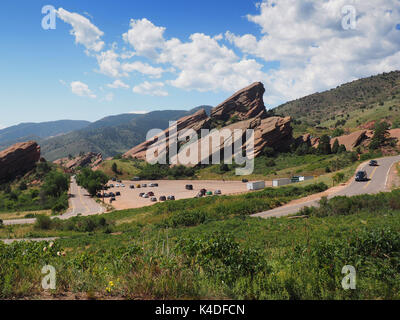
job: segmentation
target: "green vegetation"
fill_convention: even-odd
[[[57,240],[54,244],[44,243],[16,243],[7,246],[0,243],[0,298],[41,296],[41,269],[46,263],[54,266],[57,272],[57,287],[52,294],[81,293],[98,298],[120,297],[132,299],[327,299],[399,299],[400,285],[400,190],[391,193],[325,200],[320,209],[307,209],[299,214],[308,215],[309,219],[295,219],[285,218],[264,220],[238,215],[225,215],[224,219],[208,219],[189,227],[184,224],[166,226],[163,222],[190,206],[199,208],[204,205],[211,208],[225,197],[215,197],[159,204],[152,207],[104,214],[104,221],[89,222],[92,218],[77,218],[75,222],[71,222],[74,237]],[[357,273],[356,290],[343,290],[341,283],[343,278],[342,269],[345,265],[355,266]],[[273,196],[270,190],[263,191],[271,198],[281,199],[294,193],[293,188],[279,188]],[[58,231],[54,228],[51,235],[59,235],[66,231]],[[255,201],[260,198],[260,193],[253,193]],[[60,229],[66,230],[67,220]]]
[[[91,196],[95,196],[98,192],[102,190],[109,180],[109,177],[101,171],[97,170],[98,171],[94,171],[88,168],[83,168],[80,172],[80,173],[76,175],[76,180],[79,185],[83,187],[88,191]]]
[[[68,208],[68,197],[67,192],[69,188],[69,176],[58,170],[57,167],[47,162],[42,162],[37,164],[35,171],[16,181],[0,185],[0,212],[32,211],[45,210],[51,209],[54,213],[62,212]]]
[[[307,128],[315,132],[311,127],[316,126],[331,128],[345,125],[350,128],[354,128],[368,121],[386,119],[391,121],[399,118],[400,112],[399,93],[400,95],[400,71],[396,71],[354,81],[340,86],[334,89],[320,93],[316,93],[300,99],[286,103],[275,109],[275,113],[293,117]],[[392,110],[388,110],[391,106]]]
[[[388,135],[389,135],[388,131],[389,127],[390,127],[388,123],[384,122],[380,122],[375,125],[374,135],[373,136],[371,142],[369,146],[370,150],[376,150],[384,146],[388,139]]]

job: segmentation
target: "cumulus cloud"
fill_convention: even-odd
[[[116,78],[127,77],[128,75],[127,73],[121,70],[121,64],[119,60],[119,55],[113,50],[115,49],[109,49],[111,50],[104,51],[97,55],[97,60],[99,67],[99,72],[106,75],[110,77]]]
[[[89,19],[81,15],[76,13],[72,13],[62,8],[57,9],[57,14],[60,19],[72,26],[71,35],[75,36],[75,41],[77,44],[81,44],[85,46],[87,50],[91,50],[97,52],[101,51],[104,46],[104,42],[100,40],[104,33],[93,24],[91,23]]]
[[[78,81],[75,81],[70,84],[72,92],[73,93],[79,96],[92,98],[96,98],[96,95],[89,89],[88,85],[82,82]]]
[[[153,78],[160,78],[165,71],[161,68],[157,67],[154,67],[147,63],[143,63],[139,61],[137,61],[130,63],[126,63],[122,65],[122,70],[129,73],[135,71]]]
[[[176,38],[165,40],[164,35],[166,28],[157,26],[145,18],[141,20],[132,20],[130,30],[123,35],[124,40],[130,44],[135,50],[135,54],[146,57],[157,63],[167,64],[171,65],[178,74],[177,78],[173,79],[168,83],[176,87],[189,90],[194,89],[199,91],[220,90],[232,91],[247,85],[252,82],[261,80],[266,77],[262,70],[263,66],[252,59],[242,59],[236,55],[234,51],[221,44],[219,41],[223,40],[222,34],[214,37],[200,33],[192,34],[187,42],[183,42]],[[161,69],[158,75],[154,69],[150,69],[147,74],[156,77],[161,75]],[[146,69],[141,66],[142,71]]]
[[[160,82],[150,82],[146,81],[141,84],[133,88],[133,92],[140,94],[158,96],[168,96],[168,92],[164,89],[165,85],[164,83]]]
[[[107,84],[107,87],[115,89],[121,88],[128,89],[129,87],[129,85],[128,85],[122,81],[117,79],[118,80],[116,80],[112,83],[111,84]]]
[[[273,95],[266,98],[272,103],[295,98],[318,91],[334,87],[342,83],[373,74],[395,70],[400,68],[400,32],[396,29],[396,25],[400,19],[400,2],[396,0],[383,0],[369,1],[355,0],[350,2],[345,0],[311,1],[281,0],[276,2],[268,1],[259,4],[260,14],[247,16],[248,20],[260,26],[262,34],[261,39],[251,34],[237,35],[229,32],[225,34],[226,38],[244,53],[261,58],[267,62],[279,61],[280,67],[268,73],[267,84]],[[342,8],[350,4],[356,9],[357,17],[355,28],[346,30],[342,26]]]
[[[155,59],[158,55],[158,51],[164,46],[164,38],[163,36],[165,29],[164,27],[157,27],[150,21],[145,18],[139,20],[131,19],[130,23],[130,27],[129,31],[123,34],[123,38],[125,42],[129,43],[135,50],[136,54],[142,56]]]

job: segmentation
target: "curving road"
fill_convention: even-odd
[[[99,214],[103,213],[106,211],[104,207],[99,204],[91,198],[86,190],[81,187],[77,185],[75,178],[73,177],[71,180],[69,195],[70,193],[69,204],[69,209],[63,215],[51,218],[59,218],[65,220],[78,215],[87,216]],[[35,223],[36,219],[22,219],[4,220],[3,223],[5,225],[12,225],[31,224]]]
[[[328,196],[329,199],[338,196],[352,196],[364,194],[373,194],[385,191],[389,191],[387,185],[389,173],[393,165],[400,162],[400,156],[394,156],[385,158],[378,159],[379,166],[375,167],[370,167],[367,162],[360,165],[361,169],[366,171],[370,180],[366,182],[357,182],[353,179],[351,183],[339,191],[333,193]],[[302,208],[307,207],[318,206],[322,196],[315,199],[294,204],[290,204],[271,210],[252,215],[252,217],[257,217],[266,218],[287,216],[299,212]]]

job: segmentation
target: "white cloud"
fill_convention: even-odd
[[[128,89],[129,87],[129,85],[128,85],[122,81],[117,79],[118,80],[116,80],[112,83],[111,84],[107,84],[107,87],[115,89],[121,88]]]
[[[75,81],[70,83],[72,92],[73,93],[79,96],[92,98],[96,98],[96,95],[92,93],[87,84],[84,83],[79,81]]]
[[[100,73],[102,73],[110,77],[116,78],[125,77],[129,75],[125,72],[121,72],[121,64],[119,60],[119,55],[113,50],[115,49],[109,49],[111,50],[104,51],[97,55],[97,59]]]
[[[62,84],[63,86],[67,86],[67,84],[64,80],[60,79],[59,81],[61,85]]]
[[[139,72],[145,75],[147,75],[153,78],[160,78],[164,72],[165,71],[161,68],[157,68],[152,66],[147,63],[143,63],[139,61],[137,61],[130,63],[126,63],[122,65],[122,70],[129,73],[135,71]]]
[[[346,0],[329,0],[321,2],[311,1],[282,0],[275,2],[265,2],[260,5],[260,15],[248,15],[248,20],[255,23],[261,27],[262,36],[259,40],[253,34],[247,34],[240,36],[227,32],[225,37],[243,52],[263,59],[268,62],[279,61],[280,68],[269,72],[267,80],[267,101],[275,103],[290,99],[294,99],[318,91],[324,90],[355,79],[400,68],[399,52],[400,48],[400,32],[396,29],[396,25],[400,20],[400,2],[396,0],[378,0],[374,1],[354,0],[350,2]],[[357,13],[357,22],[355,30],[343,30],[341,9],[348,4],[355,6]]]
[[[164,89],[165,85],[164,83],[160,82],[150,82],[146,81],[141,84],[133,88],[133,92],[146,95],[161,96],[168,96],[168,92]]]
[[[101,51],[104,46],[104,42],[100,40],[104,33],[91,23],[89,19],[79,14],[70,12],[60,7],[57,11],[59,18],[72,26],[71,35],[75,36],[75,42],[81,44],[85,46],[87,50],[91,50],[97,52]]]
[[[164,32],[166,28],[156,26],[147,19],[131,20],[131,29],[123,35],[124,40],[130,44],[135,50],[135,55],[147,57],[157,63],[168,64],[173,67],[169,70],[175,70],[178,74],[176,79],[169,81],[170,84],[176,87],[189,90],[195,89],[199,91],[222,90],[230,91],[238,89],[248,85],[253,82],[262,80],[266,76],[262,71],[263,66],[252,59],[242,59],[236,55],[234,51],[219,43],[224,38],[220,35],[213,37],[200,33],[191,34],[189,42],[183,42],[177,38],[173,38],[168,40],[164,39]],[[158,77],[162,74],[161,70],[145,68],[141,66],[141,72],[151,76]],[[137,70],[139,65],[135,65]]]
[[[163,36],[165,29],[164,27],[157,27],[151,22],[145,18],[138,20],[131,19],[130,24],[130,30],[122,35],[125,42],[129,43],[135,50],[136,54],[142,56],[154,59],[158,56],[158,52],[164,45],[164,40]]]

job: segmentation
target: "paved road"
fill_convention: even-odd
[[[379,166],[375,167],[370,167],[367,162],[362,165],[362,169],[367,171],[368,176],[370,180],[367,182],[355,182],[354,180],[347,186],[341,190],[334,193],[328,196],[329,199],[338,196],[351,196],[363,194],[372,194],[384,191],[388,191],[387,186],[388,177],[390,170],[395,163],[400,162],[400,156],[394,156],[392,157],[378,159]],[[285,216],[297,213],[304,207],[318,206],[321,196],[313,200],[295,204],[287,205],[271,210],[252,215],[254,217],[268,218]]]
[[[51,237],[49,238],[34,238],[28,239],[30,238],[24,239],[0,239],[0,241],[4,242],[6,244],[10,244],[14,242],[24,242],[22,241],[31,242],[38,242],[45,241],[49,242],[50,241],[54,241],[60,238],[56,237]]]
[[[86,190],[78,186],[75,179],[73,177],[71,180],[69,195],[70,194],[69,204],[69,208],[66,213],[61,216],[56,217],[65,220],[78,215],[87,216],[93,215],[100,214],[105,212],[105,208],[99,204],[91,198]],[[4,220],[3,223],[5,225],[12,225],[31,224],[35,223],[36,219],[24,219]]]

